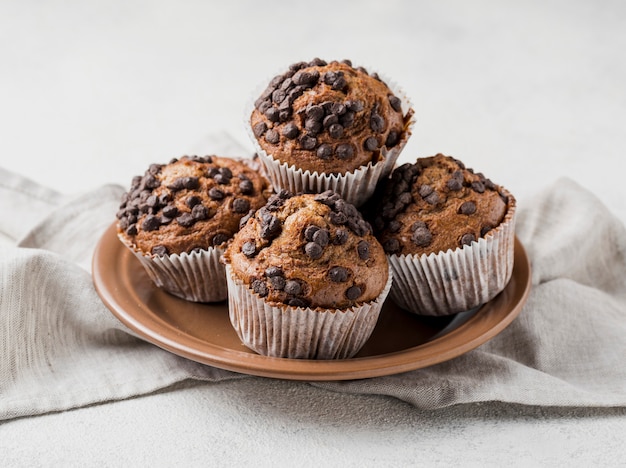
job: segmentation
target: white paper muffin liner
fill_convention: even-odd
[[[444,252],[419,255],[387,255],[394,276],[394,280],[389,297],[402,308],[416,314],[433,316],[448,315],[468,310],[488,302],[504,289],[512,276],[514,253],[516,201],[510,193],[502,189],[509,201],[505,217],[500,225],[492,230],[483,238],[457,249]]]
[[[219,302],[228,298],[228,290],[224,266],[219,262],[224,250],[218,247],[210,247],[206,250],[163,256],[148,255],[142,252],[133,245],[128,243],[122,236],[118,236],[122,242],[126,245],[140,262],[150,278],[156,286],[176,296],[189,301],[198,302]]]
[[[368,200],[374,192],[378,181],[390,173],[411,135],[415,120],[411,101],[402,89],[394,82],[379,74],[392,92],[401,100],[403,115],[409,114],[401,140],[392,148],[382,147],[380,151],[380,159],[376,164],[370,163],[353,171],[340,174],[333,174],[305,171],[275,158],[263,149],[254,134],[250,122],[250,118],[254,109],[254,102],[267,86],[271,79],[266,81],[256,89],[246,104],[244,118],[244,123],[246,130],[265,169],[266,174],[275,190],[285,189],[295,194],[300,193],[320,193],[330,189],[341,195],[344,200],[356,206],[360,206]]]
[[[229,312],[230,320],[237,334],[245,346],[262,355],[274,357],[302,359],[343,359],[352,357],[358,352],[369,338],[376,324],[383,304],[390,290],[392,283],[392,274],[390,269],[388,281],[376,300],[345,309],[304,308],[266,302],[235,276],[230,265],[226,265],[226,273],[228,284]]]

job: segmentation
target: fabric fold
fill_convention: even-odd
[[[499,335],[468,354],[428,368],[385,377],[343,382],[320,382],[312,384],[332,391],[388,395],[425,409],[482,401],[499,401],[531,405],[562,406],[626,406],[626,229],[591,193],[570,180],[562,179],[527,203],[521,199],[516,232],[530,256],[533,269],[533,287],[528,301],[518,318]],[[100,301],[89,275],[92,252],[103,231],[113,222],[122,187],[109,185],[75,196],[62,195],[0,169],[0,203],[3,213],[0,230],[16,243],[0,245],[0,420],[68,409],[150,393],[189,379],[214,382],[246,376],[189,361],[136,338]]]

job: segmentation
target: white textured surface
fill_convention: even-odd
[[[224,129],[248,146],[240,111],[259,78],[287,63],[315,57],[344,58],[379,69],[402,85],[415,104],[417,124],[401,160],[443,152],[456,156],[510,189],[522,205],[529,196],[561,176],[568,176],[593,192],[625,222],[623,156],[626,145],[626,4],[618,1],[442,2],[371,1],[350,5],[327,1],[313,3],[162,1],[150,2],[9,1],[0,3],[0,165],[69,194],[112,182],[127,184],[151,162],[164,161],[186,152],[211,152],[202,142],[205,134]],[[467,466],[619,466],[625,459],[626,410],[537,408],[491,403],[424,412],[391,398],[339,394],[301,384],[260,378],[190,387],[121,402],[0,424],[0,455],[3,466],[144,466],[157,466],[316,465],[321,459],[340,466],[462,465]]]

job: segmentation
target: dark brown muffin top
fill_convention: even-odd
[[[378,201],[368,208],[378,238],[388,254],[421,254],[455,249],[483,237],[501,223],[507,211],[507,204],[511,201],[504,191],[481,173],[475,173],[460,161],[452,157],[439,154],[432,157],[418,158],[415,164],[406,163],[393,171],[390,178],[381,184],[374,199]]]
[[[287,72],[272,79],[267,88],[256,101],[250,122],[254,135],[264,151],[276,159],[306,171],[322,173],[345,173],[379,160],[381,147],[392,148],[400,142],[404,135],[413,110],[404,115],[401,106],[401,101],[375,73],[370,75],[363,67],[353,68],[350,61],[327,63],[319,58],[308,63],[302,62],[291,65]]]
[[[146,254],[164,255],[203,250],[212,246],[223,246],[238,229],[241,218],[264,205],[271,194],[269,181],[250,165],[239,160],[215,156],[184,156],[179,159],[173,159],[167,164],[152,164],[143,176],[134,177],[129,191],[123,195],[118,213],[118,232],[130,243]]]
[[[388,262],[382,247],[372,234],[370,225],[362,219],[361,215],[353,205],[347,203],[335,193],[330,191],[315,195],[311,194],[292,196],[290,192],[282,191],[270,198],[269,203],[247,219],[228,247],[223,257],[225,262],[230,264],[236,277],[251,288],[257,295],[272,303],[283,303],[295,307],[346,308],[376,299],[384,289],[388,279]]]

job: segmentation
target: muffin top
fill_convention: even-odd
[[[294,196],[290,192],[283,191],[271,197],[267,205],[242,221],[242,227],[226,250],[223,260],[230,264],[236,277],[251,288],[258,295],[273,303],[282,303],[297,307],[312,307],[345,309],[354,305],[376,299],[384,289],[389,275],[387,258],[380,244],[372,234],[371,227],[352,204],[347,203],[332,191]]]
[[[118,231],[123,238],[144,253],[158,255],[178,254],[222,245],[230,239],[237,230],[242,217],[264,205],[271,193],[269,182],[253,166],[231,158],[214,156],[196,157],[183,156],[179,159],[173,159],[167,164],[152,164],[143,176],[134,177],[129,191],[123,195],[118,213]]]
[[[387,254],[425,254],[459,248],[482,237],[501,223],[507,211],[509,197],[504,190],[483,175],[465,167],[462,162],[452,157],[438,154],[432,157],[418,158],[415,164],[408,163],[396,168],[391,175],[379,188],[375,199],[379,200],[371,211],[376,234]]]
[[[322,173],[340,173],[351,172],[371,162],[375,163],[381,158],[380,151],[383,146],[390,148],[398,144],[404,135],[412,110],[404,115],[401,106],[401,101],[375,73],[369,74],[363,67],[353,68],[349,60],[326,62],[320,59],[315,59],[309,63],[303,62],[292,64],[286,72],[273,78],[266,89],[256,101],[250,122],[253,133],[262,149],[274,158],[306,171]]]

